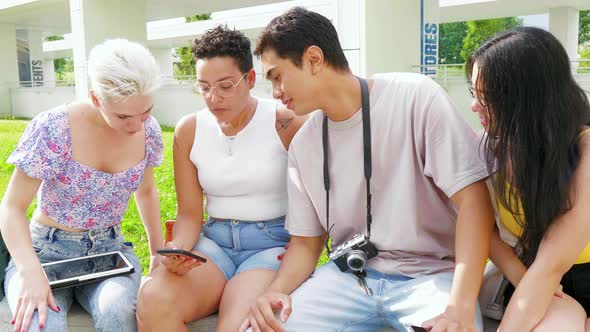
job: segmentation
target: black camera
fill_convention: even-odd
[[[348,270],[359,271],[363,270],[365,268],[367,261],[378,255],[378,249],[369,241],[365,235],[360,234],[356,234],[350,240],[336,248],[328,257],[334,262],[342,272],[347,272]]]

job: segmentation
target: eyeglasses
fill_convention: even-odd
[[[485,107],[486,106],[486,102],[485,101],[481,96],[481,91],[475,89],[472,83],[472,82],[469,81],[467,85],[468,90],[472,98],[476,99],[481,105]],[[477,91],[477,96],[476,94]]]
[[[204,97],[208,97],[212,95],[214,89],[217,89],[217,95],[221,97],[231,97],[235,92],[237,86],[247,74],[246,71],[235,84],[231,80],[226,80],[217,82],[212,86],[206,83],[202,82],[197,83],[193,90],[197,90],[195,92],[200,94],[204,96]]]

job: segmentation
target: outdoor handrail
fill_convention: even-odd
[[[412,71],[417,72],[422,72],[422,69],[436,69],[436,74],[431,76],[445,86],[448,82],[465,81],[464,63],[456,64],[420,65],[411,66]],[[46,80],[44,81],[27,81],[7,82],[0,85],[11,88],[42,88],[65,87],[75,86],[74,80]],[[192,87],[197,80],[196,75],[165,75],[161,77],[163,87]],[[581,59],[571,61],[575,76],[579,79],[586,81],[590,80],[590,59]],[[261,73],[257,73],[257,83],[263,85],[267,83],[262,77]]]
[[[411,67],[413,72],[418,72],[435,71],[435,74],[428,74],[443,86],[447,86],[449,82],[462,83],[466,82],[465,73],[465,63],[460,63],[458,64],[449,64],[427,65],[415,65]],[[590,59],[571,60],[573,75],[577,80],[585,82],[590,81]]]
[[[74,86],[74,80],[45,80],[43,81],[20,81],[6,82],[1,85],[11,88],[42,88],[65,87]]]

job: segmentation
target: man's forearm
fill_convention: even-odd
[[[290,294],[302,284],[314,271],[318,260],[323,250],[323,245],[326,236],[321,236],[316,238],[307,238],[303,240],[292,240],[285,254],[280,267],[274,279],[268,289],[286,294]]]
[[[516,287],[526,272],[526,267],[520,260],[512,247],[503,241],[496,230],[492,235],[490,247],[490,259],[500,270],[512,284]]]
[[[456,251],[457,249],[456,263],[456,267],[454,275],[450,301],[449,305],[468,311],[474,314],[485,265],[489,250],[490,231],[484,220],[477,221],[471,220],[464,220],[458,224]],[[469,226],[464,224],[470,223]]]
[[[486,262],[488,257],[491,237],[494,225],[494,215],[487,189],[483,183],[476,183],[472,189],[466,192],[459,206],[459,214],[456,229],[456,266],[449,305],[467,313],[474,314]]]

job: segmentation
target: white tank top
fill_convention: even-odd
[[[198,112],[196,118],[196,129],[195,138],[190,154],[190,159],[198,169],[198,176],[206,198],[206,212],[210,217],[251,221],[257,221],[277,218],[286,214],[287,206],[287,152],[276,130],[276,104],[273,100],[258,99],[258,105],[250,122],[235,136],[229,137],[225,135],[213,114],[207,109]]]

